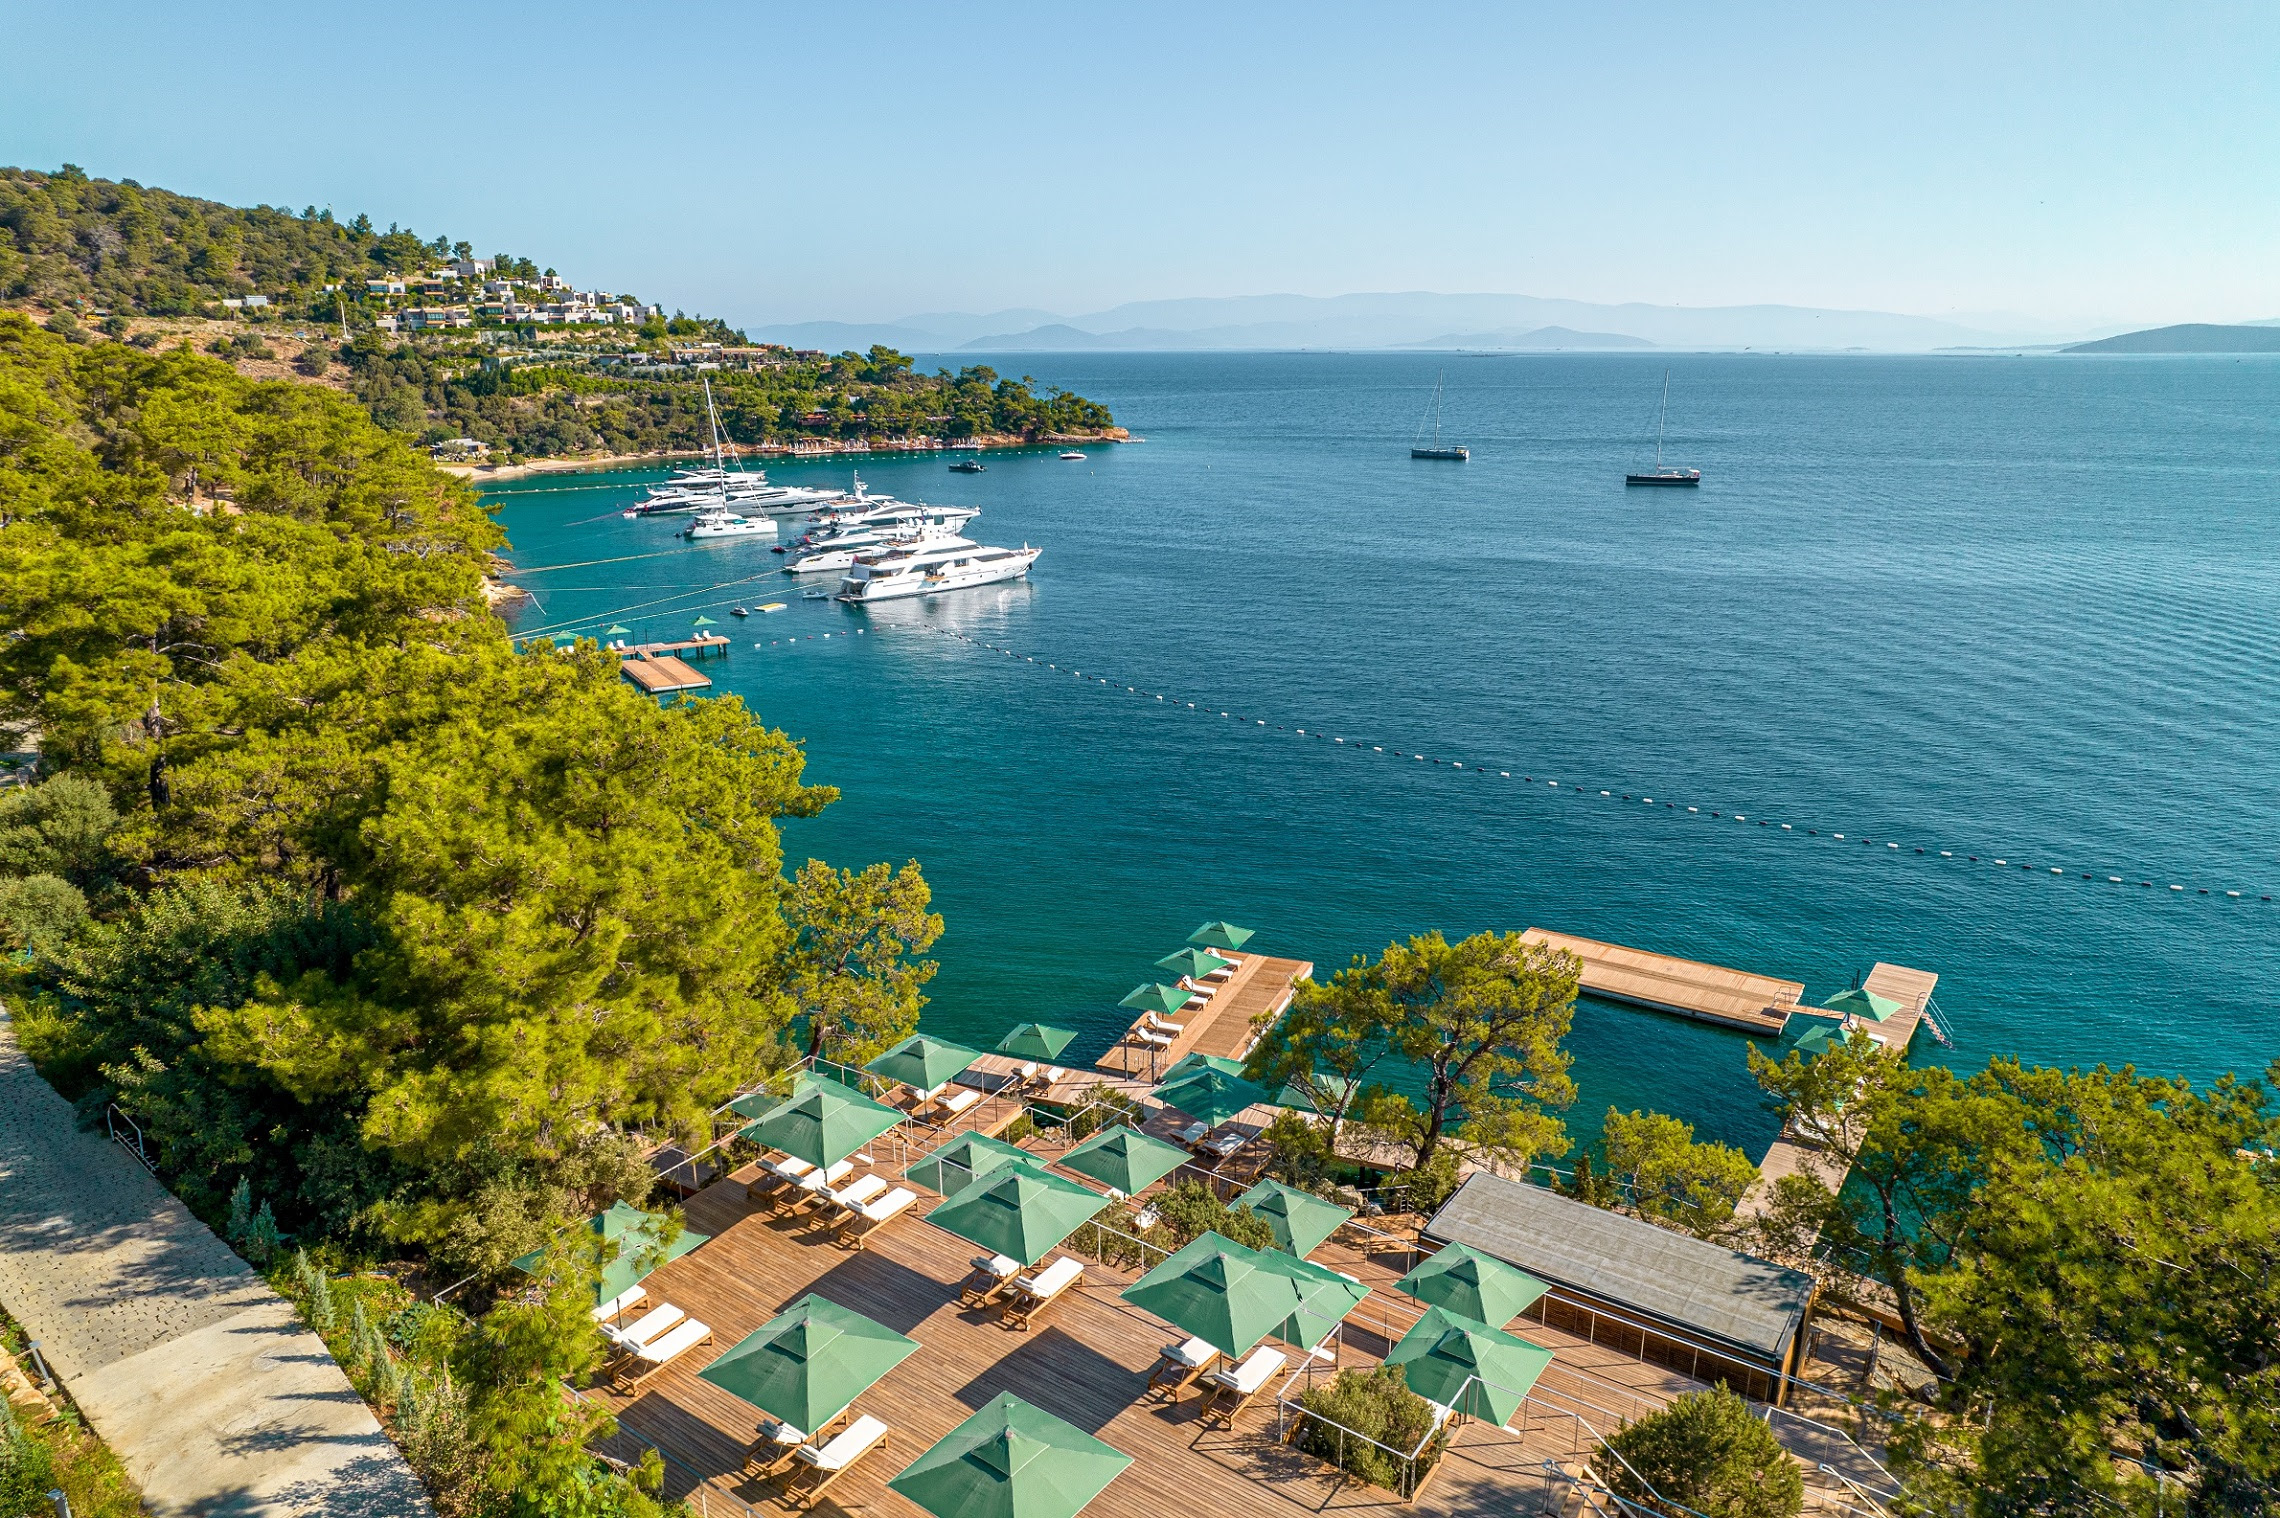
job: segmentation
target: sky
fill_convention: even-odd
[[[1950,5],[1036,6],[863,4],[350,6],[0,1],[0,162],[42,169],[62,163],[238,204],[322,205],[534,257],[574,278],[747,324],[1026,307],[1074,315],[1142,298],[1431,289],[1689,305],[1768,303],[1893,311],[2055,331],[2280,316],[2280,5]]]

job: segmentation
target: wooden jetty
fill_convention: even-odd
[[[645,643],[621,647],[617,651],[625,658],[656,658],[662,656],[701,658],[714,654],[726,654],[732,646],[732,639],[716,634],[702,634],[686,640]]]
[[[712,680],[678,658],[666,654],[621,661],[621,675],[645,694],[660,695],[711,688]]]
[[[1289,1007],[1298,980],[1312,976],[1313,963],[1245,953],[1238,968],[1199,1006],[1193,1003],[1169,1019],[1182,1027],[1169,1046],[1152,1046],[1136,1036],[1146,1019],[1136,1019],[1127,1034],[1096,1063],[1096,1070],[1125,1079],[1149,1080],[1193,1051],[1238,1060],[1247,1055],[1262,1030]]]
[[[1551,945],[1572,953],[1582,962],[1581,988],[1594,996],[1752,1032],[1779,1034],[1804,994],[1800,983],[1531,927],[1522,935],[1526,941]]]

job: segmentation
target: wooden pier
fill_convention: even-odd
[[[732,639],[716,634],[703,634],[686,640],[645,643],[621,647],[617,651],[625,658],[654,658],[665,656],[702,658],[712,654],[726,654],[732,646]]]
[[[662,695],[710,688],[713,681],[679,659],[668,655],[623,660],[620,674],[645,694]]]
[[[1298,980],[1312,976],[1313,963],[1245,953],[1241,964],[1200,1007],[1192,1005],[1169,1019],[1182,1027],[1169,1046],[1152,1046],[1135,1036],[1146,1020],[1136,1018],[1131,1031],[1096,1062],[1096,1070],[1125,1079],[1151,1080],[1178,1060],[1194,1052],[1234,1059],[1245,1058],[1264,1027],[1288,1008]]]
[[[1779,1034],[1803,996],[1803,984],[1531,927],[1522,935],[1525,940],[1567,950],[1582,962],[1581,988],[1594,996],[1752,1032]]]

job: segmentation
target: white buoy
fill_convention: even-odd
[[[1789,824],[1781,824],[1781,830],[1793,830],[1793,825]]]
[[[2052,867],[2050,872],[2056,875],[2063,875],[2064,871],[2057,867]]]
[[[2109,883],[2123,883],[2123,878],[2116,876],[2108,876]]]
[[[1691,813],[1698,813],[1699,809],[1693,806],[1690,806],[1686,809]]]

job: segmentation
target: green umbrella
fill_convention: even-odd
[[[621,1201],[587,1221],[585,1228],[599,1240],[600,1274],[595,1297],[596,1306],[611,1301],[647,1276],[653,1269],[694,1249],[710,1237],[681,1231],[667,1243],[663,1242],[672,1224],[667,1216],[645,1212]],[[546,1253],[541,1248],[513,1261],[514,1266],[528,1274],[536,1274]]]
[[[1076,1032],[1033,1022],[1016,1025],[997,1043],[995,1052],[1018,1059],[1043,1061],[1054,1059],[1078,1036]]]
[[[1370,1294],[1367,1285],[1328,1268],[1275,1250],[1257,1252],[1260,1267],[1290,1277],[1299,1294],[1302,1308],[1271,1332],[1273,1337],[1306,1350],[1317,1346]]]
[[[700,614],[692,623],[692,627],[699,628],[717,625],[714,620]]]
[[[1211,1124],[1223,1122],[1251,1106],[1266,1101],[1268,1095],[1258,1086],[1214,1069],[1206,1068],[1193,1071],[1176,1082],[1169,1082],[1155,1089],[1154,1097],[1158,1101]]]
[[[1137,987],[1118,1003],[1120,1007],[1152,1011],[1162,1015],[1175,1012],[1192,999],[1192,993],[1179,987],[1150,983]]]
[[[1226,1057],[1209,1055],[1196,1051],[1183,1056],[1164,1072],[1162,1080],[1167,1083],[1178,1080],[1200,1069],[1214,1069],[1225,1075],[1241,1078],[1244,1068],[1242,1061]]]
[[[1353,1210],[1269,1179],[1262,1180],[1230,1204],[1233,1208],[1247,1206],[1273,1228],[1277,1248],[1302,1259],[1353,1215]]]
[[[1073,1518],[1132,1462],[1131,1457],[1010,1393],[1002,1393],[918,1458],[887,1485],[937,1518]]]
[[[1816,1026],[1804,1034],[1793,1047],[1795,1051],[1810,1057],[1816,1057],[1844,1044],[1846,1040],[1844,1033],[1837,1026],[1816,1020]]]
[[[1199,979],[1227,966],[1231,962],[1200,949],[1185,948],[1156,961],[1154,967],[1182,975]]]
[[[621,625],[613,625],[605,631],[605,636],[616,636],[629,635],[632,630]]]
[[[1207,1232],[1162,1262],[1121,1294],[1123,1298],[1230,1356],[1240,1357],[1293,1316],[1302,1302],[1298,1286],[1290,1275],[1262,1262],[1260,1254],[1215,1232]]]
[[[1419,1300],[1485,1325],[1500,1327],[1527,1309],[1550,1288],[1518,1267],[1454,1242],[1421,1263],[1395,1284],[1397,1289]]]
[[[1188,945],[1209,949],[1240,950],[1253,935],[1253,930],[1239,927],[1223,921],[1212,921],[1204,924],[1187,938]]]
[[[824,1168],[840,1162],[901,1122],[903,1113],[828,1081],[810,1081],[741,1131],[741,1137]]]
[[[1302,1078],[1292,1078],[1273,1099],[1273,1105],[1304,1112],[1323,1112],[1317,1092],[1309,1087],[1321,1088],[1320,1096],[1328,1096],[1333,1108],[1351,1094],[1354,1082],[1346,1077],[1314,1073]]]
[[[1385,1365],[1402,1365],[1410,1391],[1457,1412],[1501,1426],[1508,1424],[1532,1386],[1554,1357],[1551,1350],[1436,1307],[1429,1309],[1386,1357]]]
[[[915,1033],[865,1065],[866,1070],[921,1091],[932,1091],[970,1067],[980,1056],[978,1050]]]
[[[1135,1195],[1189,1161],[1189,1155],[1178,1147],[1146,1135],[1130,1127],[1120,1125],[1099,1131],[1062,1156],[1056,1163],[1127,1195]]]
[[[1840,993],[1824,1005],[1826,1010],[1863,1017],[1881,1023],[1904,1010],[1903,1005],[1897,1001],[1869,992],[1864,988],[1854,988]]]
[[[904,1177],[947,1197],[954,1196],[987,1174],[1010,1164],[1020,1164],[1041,1172],[1047,1161],[1018,1147],[978,1134],[964,1134],[905,1169]]]
[[[1035,1265],[1079,1227],[1093,1218],[1106,1204],[1098,1192],[1025,1165],[1009,1164],[960,1191],[958,1195],[934,1208],[927,1220],[996,1254],[1008,1256],[1027,1266]]]
[[[850,1403],[921,1346],[916,1341],[818,1295],[810,1294],[724,1352],[698,1374],[702,1378],[802,1431],[811,1433],[829,1425]]]

